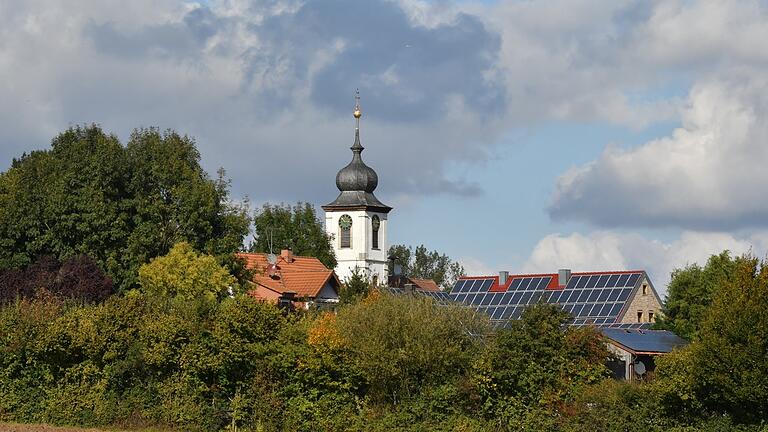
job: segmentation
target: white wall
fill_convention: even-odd
[[[387,281],[387,254],[389,246],[387,238],[388,224],[387,214],[362,210],[354,211],[326,211],[325,217],[326,231],[332,238],[332,243],[338,264],[335,270],[341,281],[345,281],[352,273],[355,268],[361,269],[370,277],[376,276],[381,281]],[[351,248],[340,248],[340,229],[338,224],[341,216],[346,214],[352,218],[351,239]],[[379,239],[379,249],[372,249],[372,228],[371,221],[374,214],[380,218]]]

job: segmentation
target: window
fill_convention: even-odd
[[[643,315],[643,311],[641,310],[637,312],[637,322],[640,323],[644,321],[642,321]]]
[[[379,249],[379,238],[380,218],[375,214],[372,218],[372,249]]]
[[[651,322],[655,322],[654,319],[654,313],[653,311],[649,311],[648,314],[648,321]]]
[[[645,296],[648,294],[648,285],[645,283],[643,283],[642,288],[642,295]]]
[[[341,216],[339,220],[340,234],[340,248],[351,248],[351,234],[352,218],[347,214]]]

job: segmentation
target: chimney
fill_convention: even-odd
[[[500,271],[499,274],[499,285],[503,286],[506,285],[509,274],[509,272],[507,271]]]
[[[568,282],[571,277],[571,270],[569,269],[560,269],[558,272],[558,286],[563,286],[567,285]]]
[[[288,263],[292,263],[294,259],[292,249],[288,248],[289,249],[285,249],[281,250],[281,257]]]

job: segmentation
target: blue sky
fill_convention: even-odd
[[[130,2],[83,0],[75,7],[51,0],[0,1],[0,154],[4,169],[23,152],[47,147],[52,137],[70,125],[95,122],[126,140],[134,127],[172,128],[195,137],[209,173],[223,166],[231,177],[235,198],[248,197],[252,203],[309,201],[319,206],[335,198],[334,174],[349,161],[354,123],[351,113],[355,88],[360,88],[364,115],[361,129],[365,161],[379,172],[378,198],[395,208],[391,215],[390,242],[429,246],[460,260],[470,273],[554,271],[565,266],[577,271],[647,269],[662,293],[671,270],[726,249],[763,255],[768,244],[768,202],[760,187],[767,182],[768,51],[760,41],[768,40],[768,3],[757,0],[621,0],[519,1],[330,0],[319,2],[295,0],[135,0]]]

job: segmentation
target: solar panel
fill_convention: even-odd
[[[577,302],[581,303],[586,302],[592,291],[593,290],[585,290],[587,289],[583,290],[579,296],[576,301]]]
[[[525,304],[525,305],[529,304],[530,301],[532,296],[532,292],[524,292],[520,301],[519,304]]]
[[[517,290],[522,280],[521,278],[515,278],[508,289],[508,291],[513,291]]]
[[[487,291],[492,285],[494,281],[493,279],[484,279],[480,288],[481,291]]]
[[[530,284],[531,279],[529,278],[523,278],[520,283],[517,289],[518,290],[526,290],[528,285]]]
[[[621,275],[617,283],[617,286],[621,287],[625,287],[629,278],[629,276],[628,274],[624,274],[622,275]]]
[[[580,278],[579,276],[572,276],[568,281],[567,286],[566,284],[566,289],[573,289],[576,285]]]
[[[613,287],[617,286],[617,282],[619,278],[620,275],[618,275],[614,274],[613,276],[612,274],[607,284],[607,286],[609,286]]]
[[[579,280],[576,285],[576,288],[584,288],[589,279],[589,277],[587,276],[582,276]]]
[[[625,288],[627,289],[622,289],[621,292],[620,292],[617,300],[620,301],[626,301],[630,294],[632,290],[631,288]]]
[[[606,337],[634,351],[643,352],[657,352],[664,353],[671,352],[674,348],[684,346],[687,342],[673,333],[665,330],[649,330],[610,328],[604,328],[600,330]]]
[[[637,282],[641,275],[640,273],[635,273],[631,275],[628,281],[626,286],[633,287],[635,286]]]
[[[601,275],[597,284],[596,285],[597,288],[604,288],[607,284],[608,280],[610,279],[610,275]]]
[[[599,280],[601,278],[597,275],[592,275],[594,276],[590,276],[585,286],[587,288],[594,288]]]
[[[600,294],[605,290],[598,289],[595,289],[591,290],[588,298],[587,301],[592,302],[596,302],[600,296]]]
[[[452,289],[451,288],[451,293],[458,293],[462,292],[465,281],[463,280],[457,280]]]

